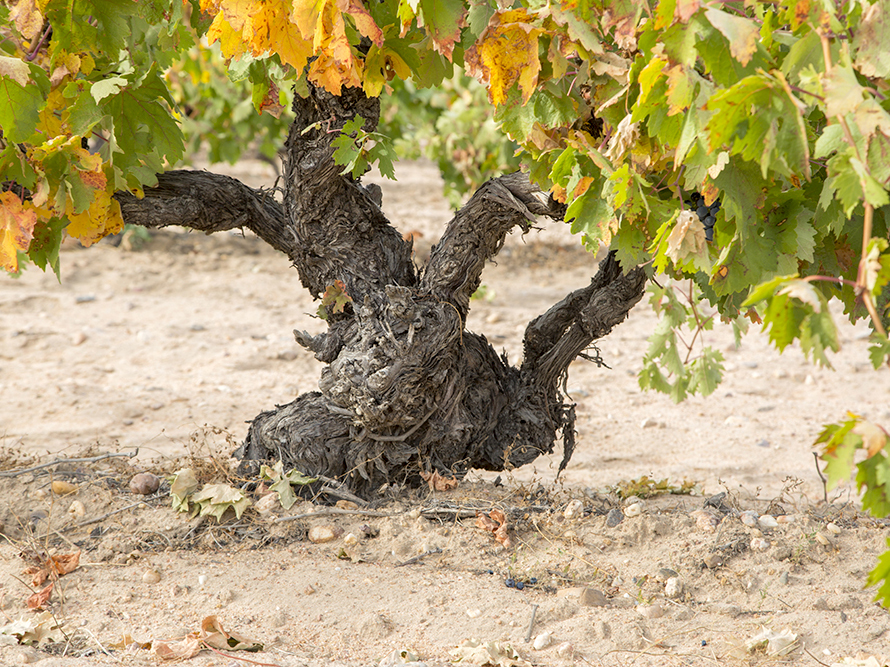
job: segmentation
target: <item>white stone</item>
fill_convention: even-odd
[[[642,502],[637,502],[628,506],[624,509],[624,513],[626,517],[630,518],[634,517],[639,516],[643,513],[644,505]]]
[[[546,632],[539,634],[534,640],[533,646],[535,650],[541,650],[548,647],[552,642],[552,631],[546,631]]]
[[[564,658],[569,657],[573,654],[574,650],[574,646],[569,642],[564,642],[557,647],[556,651],[559,656]]]
[[[670,577],[665,584],[665,595],[669,598],[677,598],[681,596],[683,592],[683,583],[679,577]]]
[[[778,522],[774,516],[768,515],[764,515],[759,517],[758,522],[761,528],[769,529],[778,527]]]
[[[741,513],[740,518],[741,522],[745,525],[750,527],[754,527],[757,525],[758,515],[754,512],[749,510]]]
[[[766,539],[760,537],[756,537],[751,540],[750,546],[753,551],[765,551],[769,548],[770,544]]]
[[[575,499],[570,502],[564,511],[564,517],[568,520],[570,520],[580,516],[583,514],[583,503],[579,500]]]

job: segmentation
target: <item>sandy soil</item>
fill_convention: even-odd
[[[448,664],[451,650],[469,638],[509,643],[534,665],[831,664],[856,655],[890,656],[890,617],[861,586],[884,546],[890,524],[859,515],[852,486],[836,490],[826,504],[810,446],[822,426],[851,410],[885,423],[890,419],[890,370],[873,371],[867,361],[865,329],[845,326],[834,372],[811,367],[796,348],[780,355],[756,332],[735,348],[730,330],[720,327],[706,336],[727,358],[727,378],[714,395],[675,405],[665,396],[640,392],[635,378],[656,317],[644,303],[599,348],[612,371],[581,361],[572,366],[568,387],[578,406],[578,446],[568,470],[555,481],[560,452],[508,475],[472,474],[457,489],[445,492],[416,491],[382,496],[369,511],[275,523],[270,517],[320,510],[305,503],[261,515],[250,507],[240,519],[193,519],[172,512],[166,482],[155,496],[136,497],[127,490],[131,475],[145,469],[162,475],[192,464],[202,480],[237,484],[229,456],[256,413],[313,388],[321,366],[292,340],[294,327],[318,333],[323,326],[289,263],[256,239],[233,234],[212,237],[168,231],[137,248],[64,249],[61,284],[36,270],[0,283],[0,465],[8,475],[0,478],[0,624],[35,616],[24,604],[32,589],[21,553],[81,553],[80,567],[60,579],[49,605],[68,637],[39,651],[0,640],[0,664],[153,664],[159,660],[149,648],[114,648],[126,634],[145,644],[198,631],[202,618],[216,614],[227,629],[261,639],[266,650],[237,657],[282,665],[376,665],[395,650],[411,650],[428,666]],[[596,266],[559,224],[536,234],[512,237],[483,278],[487,296],[474,302],[469,324],[518,362],[524,324],[591,276]],[[403,233],[415,232],[420,262],[450,216],[430,165],[403,165],[398,184],[384,182],[384,208]],[[696,485],[693,495],[657,494],[631,510],[621,490],[642,477]],[[503,508],[511,524],[513,545],[506,549],[475,525],[474,512]],[[798,640],[783,658],[744,646],[765,627],[777,632],[789,627]],[[7,473],[35,463],[106,452],[133,453],[138,455],[82,464],[62,463],[25,474]],[[257,185],[274,181],[273,174],[249,164],[233,174]],[[312,526],[332,526],[341,536],[321,545],[306,540]],[[205,651],[186,664],[243,664]],[[68,496],[53,494],[50,481],[69,481],[76,489]],[[522,590],[504,585],[507,578],[527,584]],[[406,566],[398,564],[439,549]],[[350,532],[359,541],[346,549]]]

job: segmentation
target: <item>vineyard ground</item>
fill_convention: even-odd
[[[257,413],[313,388],[321,366],[293,341],[291,329],[324,330],[289,263],[254,239],[230,235],[208,237],[172,231],[157,234],[141,247],[65,248],[62,283],[35,270],[0,284],[0,470],[7,471],[59,458],[138,450],[138,456],[52,467],[0,479],[0,624],[34,616],[24,604],[31,591],[21,551],[82,552],[78,568],[60,579],[50,605],[69,638],[40,651],[0,641],[0,664],[83,665],[158,663],[150,648],[112,648],[126,637],[155,643],[199,630],[202,618],[215,614],[227,629],[262,640],[265,651],[237,657],[277,665],[375,665],[398,649],[412,650],[427,666],[449,664],[449,651],[470,638],[510,643],[533,665],[600,665],[832,664],[857,655],[890,658],[890,615],[872,602],[874,591],[861,586],[884,546],[890,524],[859,514],[851,485],[825,495],[810,448],[823,423],[839,420],[847,410],[890,423],[890,370],[871,371],[864,328],[843,326],[834,372],[811,367],[797,348],[775,353],[762,334],[752,333],[736,348],[729,328],[719,326],[705,337],[726,356],[727,377],[714,395],[675,405],[665,396],[640,392],[635,377],[656,319],[645,302],[599,347],[611,370],[581,360],[573,365],[567,387],[578,405],[578,446],[568,470],[556,481],[560,451],[512,474],[473,473],[453,491],[384,492],[370,514],[327,515],[276,524],[250,509],[238,520],[190,519],[171,510],[167,484],[143,502],[127,490],[130,477],[141,469],[164,475],[190,464],[207,480],[235,482],[230,454]],[[594,264],[561,226],[521,239],[515,234],[483,277],[484,295],[472,304],[469,325],[518,362],[525,323],[593,275]],[[449,218],[431,165],[402,165],[398,184],[384,183],[384,208],[403,233],[414,233],[421,258]],[[609,510],[628,509],[616,491],[645,476],[673,487],[694,481],[693,495],[658,495],[611,526]],[[511,547],[506,549],[455,510],[504,508],[513,527]],[[794,633],[797,642],[783,658],[745,647],[763,628]],[[233,173],[257,186],[275,180],[264,168],[246,163]],[[743,511],[786,518],[773,527],[747,527],[738,514]],[[305,538],[314,525],[334,526],[340,538],[316,545]],[[185,665],[245,664],[205,651]],[[73,482],[75,493],[59,497],[49,490],[52,479]],[[552,632],[550,643],[539,649],[526,639],[533,616],[531,639]],[[350,532],[360,538],[347,559],[338,558]],[[676,574],[682,589],[668,597],[664,579]],[[521,590],[504,585],[507,579],[536,583]],[[304,503],[278,515],[319,510]]]

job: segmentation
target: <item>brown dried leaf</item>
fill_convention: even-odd
[[[422,472],[420,474],[423,480],[427,482],[431,491],[447,491],[457,487],[460,484],[458,479],[443,476],[437,471],[433,471],[432,473]]]
[[[26,604],[29,609],[34,610],[41,609],[48,601],[52,593],[54,582],[51,583],[38,592],[33,594],[26,599]]]
[[[51,556],[47,558],[38,566],[32,566],[24,570],[24,574],[32,575],[32,585],[39,586],[43,584],[46,580],[51,578],[54,580],[61,576],[69,573],[75,570],[79,566],[80,551],[67,554],[63,554]]]
[[[152,648],[152,642],[141,642],[133,638],[128,632],[122,635],[121,641],[109,644],[108,647],[119,651],[131,650],[146,650]]]
[[[225,631],[217,617],[214,615],[203,618],[201,625],[201,633],[200,638],[203,643],[218,650],[242,650],[252,652],[260,651],[264,648],[261,642],[238,634]]]
[[[481,513],[477,514],[476,522],[476,526],[493,534],[494,538],[506,548],[512,547],[512,541],[509,535],[509,527],[504,512],[499,509],[492,509],[488,515]]]
[[[196,655],[202,650],[202,642],[196,633],[192,633],[177,641],[155,641],[152,650],[155,655],[164,660],[182,660],[190,658]]]

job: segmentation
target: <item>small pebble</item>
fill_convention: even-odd
[[[557,647],[556,651],[559,656],[563,658],[569,657],[573,654],[574,650],[573,645],[569,642],[564,642]]]
[[[696,526],[700,531],[714,533],[721,520],[721,517],[712,511],[704,510],[695,510],[689,515],[695,520]]]
[[[785,571],[780,574],[780,575],[778,579],[779,583],[783,585],[787,585],[789,582],[789,571]]]
[[[160,485],[160,478],[152,473],[137,473],[130,481],[129,486],[131,493],[142,495],[149,495],[155,493],[158,489]]]
[[[324,543],[335,540],[339,535],[339,530],[335,527],[331,525],[324,525],[320,526],[314,526],[309,530],[308,537],[309,540],[314,543]]]
[[[54,480],[51,485],[52,492],[57,495],[67,495],[76,492],[77,486],[69,482],[61,480]]]
[[[86,333],[81,332],[77,332],[72,336],[71,341],[72,345],[78,346],[84,343],[87,339]]]
[[[841,528],[836,524],[832,522],[832,523],[827,524],[826,527],[827,531],[837,535],[841,533]]]
[[[552,642],[552,631],[547,631],[542,633],[535,637],[533,644],[534,650],[541,650],[548,647]]]
[[[658,426],[658,421],[650,417],[646,417],[640,424],[640,427],[644,429],[656,427]]]
[[[769,548],[770,544],[768,541],[760,537],[756,537],[751,540],[750,546],[753,551],[765,551]]]
[[[776,517],[776,521],[780,524],[791,524],[795,522],[794,516],[785,514],[787,515],[781,515]]]
[[[703,558],[703,562],[708,568],[713,569],[721,565],[722,565],[722,557],[715,553],[713,554],[709,554]]]
[[[79,304],[92,302],[96,300],[96,295],[80,295],[75,297],[75,303]]]
[[[766,439],[760,439],[756,444],[757,447],[765,448],[769,448],[770,446],[770,442]]]
[[[758,523],[760,527],[766,529],[770,529],[778,527],[778,522],[774,516],[768,515],[759,516]]]
[[[84,506],[82,502],[78,500],[74,500],[71,504],[68,509],[68,513],[73,519],[78,520],[82,519],[85,515],[86,511]]]
[[[466,610],[466,614],[469,618],[473,619],[478,618],[481,614],[481,610],[477,608],[473,608],[475,609],[468,609]]]
[[[357,536],[353,533],[348,533],[344,538],[344,544],[348,547],[353,547],[357,545],[359,540]]]
[[[354,502],[347,500],[338,500],[335,505],[338,509],[351,510],[358,510],[359,506]]]
[[[202,574],[198,576],[198,583],[200,587],[204,587],[206,583],[208,578],[206,575]]]
[[[142,579],[143,583],[150,584],[158,584],[161,580],[161,574],[157,570],[151,569],[144,572]]]
[[[820,532],[817,532],[814,536],[817,542],[824,546],[830,546],[831,544],[830,539]]]
[[[673,599],[680,597],[683,593],[684,585],[679,577],[670,577],[665,584],[665,593],[666,597]]]
[[[755,527],[757,524],[758,516],[754,511],[746,510],[740,514],[740,519],[743,524],[750,527]]]
[[[642,502],[637,502],[626,507],[624,511],[625,516],[629,517],[633,517],[640,516],[643,512],[643,507],[644,507]]]
[[[658,603],[650,605],[641,605],[637,607],[637,611],[646,618],[651,619],[661,618],[664,614],[664,610]]]
[[[624,515],[622,511],[617,508],[613,508],[615,509],[610,510],[606,518],[606,525],[609,527],[615,527],[623,521]]]
[[[570,502],[564,511],[564,515],[565,519],[570,520],[580,516],[583,514],[583,503],[579,500],[575,499]]]

